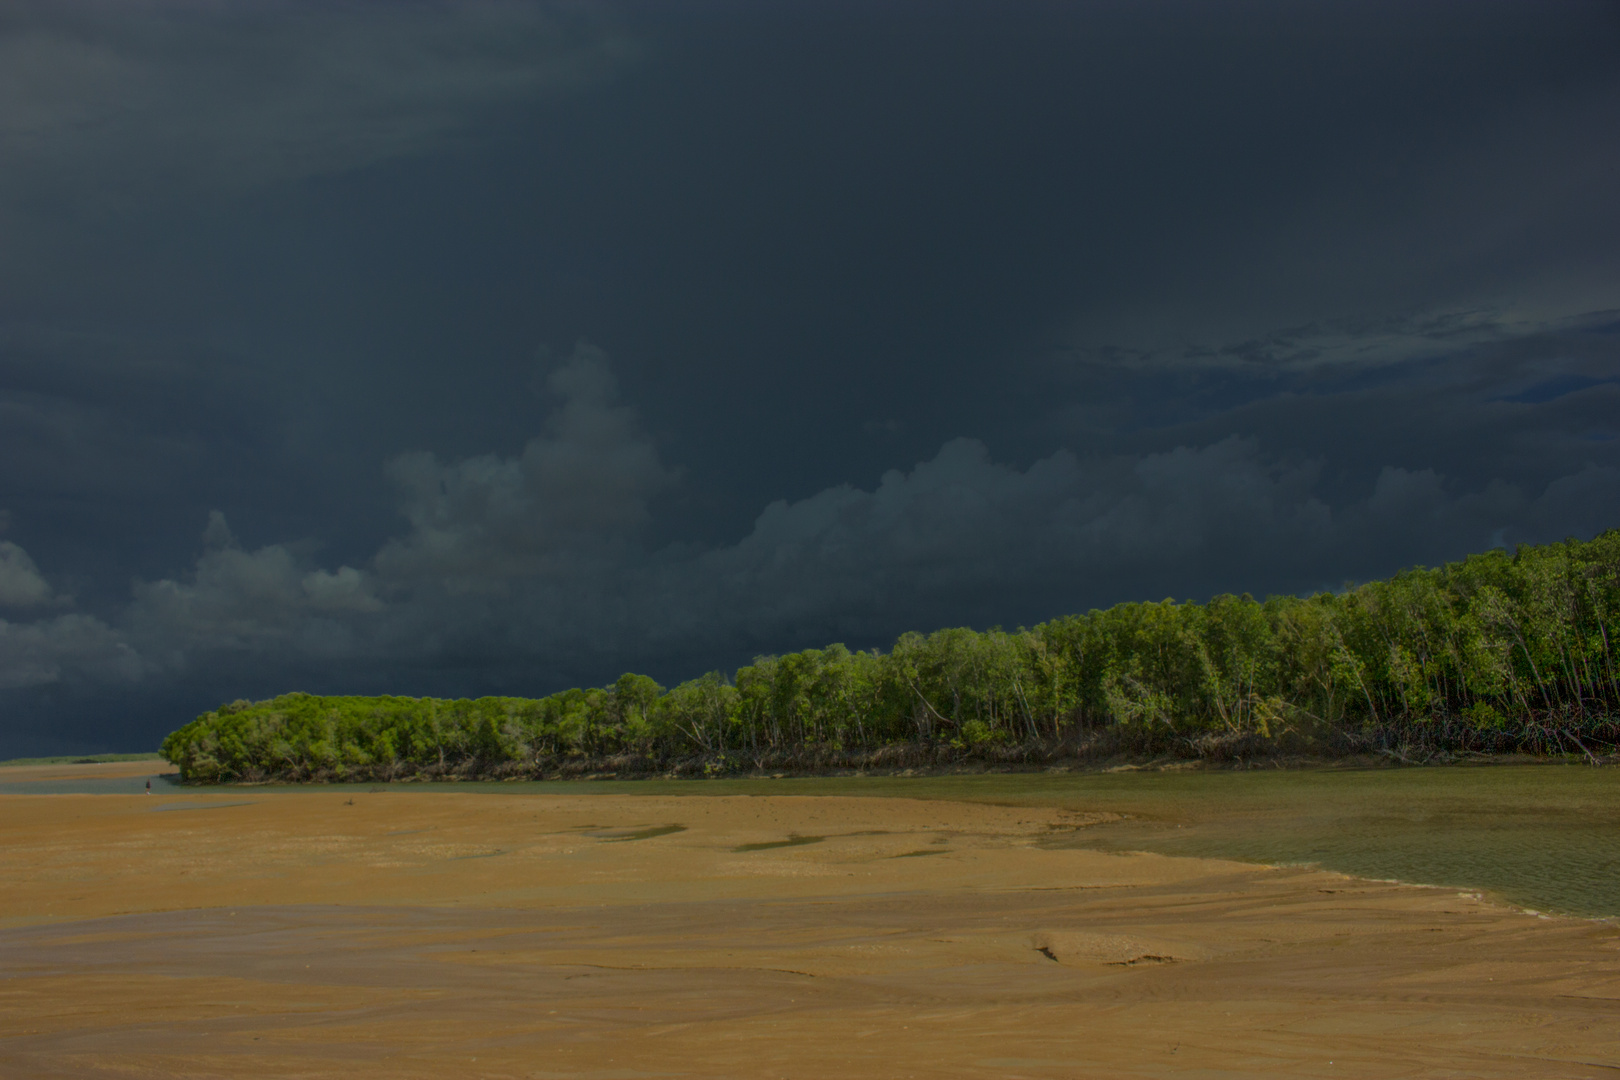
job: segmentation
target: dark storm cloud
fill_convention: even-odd
[[[633,58],[635,46],[585,10],[502,2],[392,5],[386,18],[366,4],[71,2],[13,4],[0,25],[0,157],[7,162],[7,189],[42,181],[97,189],[106,197],[119,198],[100,170],[118,169],[120,183],[161,181],[199,190],[267,184],[349,170],[433,148],[479,124],[493,106],[542,94],[575,90],[601,80]]]
[[[1071,445],[1098,441],[1155,446],[1167,440],[1200,443],[1237,432],[1329,463],[1329,493],[1339,499],[1364,489],[1385,465],[1437,470],[1455,485],[1478,488],[1496,480],[1538,489],[1579,466],[1620,466],[1620,424],[1614,419],[1620,351],[1614,311],[1513,329],[1477,322],[1472,330],[1438,338],[1380,331],[1348,344],[1338,335],[1325,343],[1291,330],[1191,359],[1166,358],[1160,367],[1136,360],[1128,378],[1093,362],[1079,376],[1091,385],[1115,387],[1114,407],[1105,415],[1084,405],[1071,406],[1063,424]],[[1598,502],[1575,532],[1599,527],[1616,509]],[[1562,535],[1550,521],[1515,538],[1528,541]],[[1180,416],[1168,417],[1160,401],[1174,400]],[[1372,561],[1354,572],[1380,573]],[[1416,551],[1402,558],[1435,558]]]
[[[14,5],[0,21],[0,517],[0,683],[8,688],[6,747],[141,745],[216,699],[288,689],[534,694],[640,667],[666,680],[829,639],[880,645],[905,628],[1022,623],[1124,599],[1318,589],[1499,544],[1585,534],[1620,523],[1620,148],[1620,22],[1608,4],[861,6],[326,5]]]
[[[51,570],[87,599],[110,604],[127,597],[129,575],[172,571],[176,551],[192,546],[199,497],[213,507],[251,489],[258,510],[237,516],[285,530],[290,516],[304,515],[302,535],[327,534],[356,481],[371,486],[381,452],[367,445],[364,461],[307,453],[311,440],[341,450],[320,417],[345,408],[340,399],[306,391],[310,363],[331,371],[329,347],[307,337],[290,345],[268,324],[309,318],[308,300],[264,295],[264,283],[314,269],[302,251],[278,261],[264,241],[280,232],[258,200],[282,197],[306,184],[449,150],[485,135],[506,109],[577,96],[634,66],[639,46],[597,8],[500,2],[390,5],[386,14],[367,4],[85,3],[11,4],[0,16],[0,248],[0,495],[26,532],[55,524],[36,546]]]

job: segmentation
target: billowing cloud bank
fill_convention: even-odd
[[[1620,501],[1620,471],[1593,463],[1533,490],[1497,480],[1473,491],[1454,490],[1435,470],[1385,466],[1361,498],[1330,500],[1319,460],[1269,458],[1254,439],[1234,437],[1152,453],[1084,458],[1062,449],[1021,469],[995,460],[982,442],[954,438],[908,472],[891,471],[870,491],[847,485],[765,507],[748,534],[730,545],[654,547],[644,537],[658,500],[682,482],[617,393],[606,357],[584,345],[548,379],[557,408],[519,454],[444,461],[429,453],[405,453],[387,466],[406,526],[363,566],[316,566],[292,543],[245,548],[217,512],[206,525],[203,552],[187,574],[136,583],[127,606],[117,612],[85,613],[50,584],[22,547],[0,543],[0,684],[15,689],[73,680],[124,686],[249,659],[259,671],[319,672],[333,684],[366,673],[453,669],[496,680],[522,670],[551,681],[648,663],[711,663],[747,652],[839,640],[878,644],[904,628],[1040,618],[1125,599],[1191,595],[1199,589],[1297,590],[1336,586],[1323,567],[1363,573],[1508,542],[1595,531]]]

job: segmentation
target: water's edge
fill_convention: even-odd
[[[0,782],[0,794],[137,794],[150,778],[154,796],[203,798],[299,792],[373,796],[399,791],[569,795],[630,794],[676,796],[765,795],[898,797],[1057,807],[1087,814],[1118,814],[1117,821],[1053,835],[1048,844],[1108,851],[1144,850],[1169,855],[1222,858],[1269,865],[1311,865],[1370,879],[1395,880],[1482,892],[1522,908],[1590,917],[1620,917],[1620,769],[1522,761],[1427,767],[1347,767],[1344,763],[1283,769],[1139,768],[1074,771],[963,771],[925,775],[732,777],[705,780],[635,779],[477,781],[202,787],[176,784],[172,774],[99,779]]]

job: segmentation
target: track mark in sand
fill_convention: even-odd
[[[930,856],[949,853],[950,849],[942,849],[924,850],[918,850],[901,853],[888,857],[893,859]]]
[[[604,834],[597,837],[603,842],[626,842],[653,838],[686,831],[687,827],[681,824],[670,824],[665,826],[650,827],[627,833]]]
[[[1109,962],[1107,966],[1123,966],[1128,967],[1143,964],[1165,964],[1178,962],[1177,958],[1172,956],[1155,954],[1144,954],[1130,959]]]
[[[737,853],[808,845],[821,842],[827,838],[823,836],[807,836],[795,834],[791,834],[786,840],[745,844],[734,847],[732,851]]]
[[[890,830],[878,829],[823,835],[803,835],[790,833],[788,839],[780,841],[773,841],[739,845],[731,849],[735,853],[799,846],[817,843],[830,838],[835,839],[870,836],[892,835]]]
[[[792,975],[810,979],[819,979],[823,977],[814,972],[787,968],[741,964],[704,964],[688,966],[669,966],[654,964],[629,964],[577,963],[569,966],[593,968],[600,971],[631,972],[718,971],[766,972]],[[564,980],[576,978],[588,977],[591,973],[587,972],[565,976]]]

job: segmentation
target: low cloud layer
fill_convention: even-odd
[[[44,579],[33,560],[21,547],[8,541],[0,541],[0,608],[35,608],[49,604],[57,599],[51,587]]]
[[[542,434],[530,440],[515,459],[486,455],[443,464],[429,451],[406,454],[389,463],[388,475],[402,494],[401,511],[412,526],[408,534],[390,542],[376,557],[377,574],[390,583],[430,582],[451,592],[502,590],[510,580],[565,573],[581,564],[614,557],[650,519],[650,500],[676,483],[676,474],[666,469],[631,409],[618,403],[616,381],[601,351],[584,344],[546,380],[549,392],[561,405],[549,418]]]
[[[1019,468],[996,460],[982,441],[954,438],[909,471],[890,470],[871,491],[846,484],[764,508],[747,534],[729,545],[650,547],[643,534],[657,501],[680,486],[630,406],[619,401],[611,368],[600,351],[584,345],[547,380],[556,408],[520,454],[445,461],[425,452],[399,456],[386,468],[407,526],[362,566],[320,566],[293,543],[243,547],[218,512],[207,523],[204,552],[184,576],[137,582],[128,605],[104,619],[72,610],[17,544],[0,542],[0,602],[15,619],[0,624],[0,687],[41,686],[72,677],[103,683],[158,682],[246,657],[261,671],[320,671],[338,689],[345,670],[378,673],[454,668],[502,684],[524,670],[544,689],[626,668],[844,640],[879,645],[901,631],[955,623],[1026,622],[1127,599],[1334,588],[1352,573],[1376,573],[1503,543],[1587,534],[1609,525],[1620,500],[1620,469],[1592,463],[1533,489],[1502,481],[1459,490],[1434,469],[1385,465],[1362,498],[1336,502],[1324,492],[1322,460],[1269,457],[1255,439],[1238,437],[1137,455],[1081,456],[1064,449]]]

